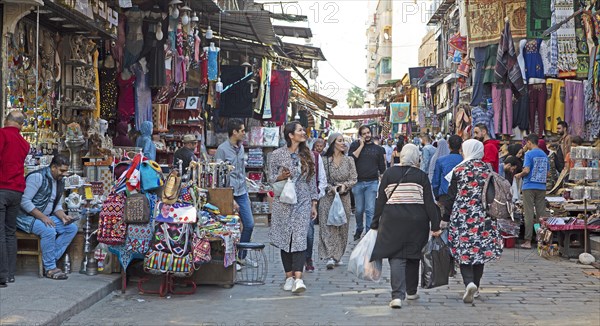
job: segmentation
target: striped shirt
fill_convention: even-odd
[[[386,187],[385,192],[388,198],[386,204],[424,204],[423,193],[423,188],[420,184],[414,183],[402,183],[400,184],[391,184]]]

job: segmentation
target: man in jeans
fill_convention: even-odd
[[[537,219],[544,216],[546,212],[545,204],[546,184],[546,178],[550,167],[547,155],[538,147],[538,135],[533,133],[526,137],[527,142],[525,146],[528,150],[525,154],[524,166],[522,171],[514,176],[518,179],[523,178],[522,192],[523,196],[523,204],[525,223],[525,241],[520,247],[526,249],[531,249],[531,242],[533,235],[534,211],[535,207],[535,215]]]
[[[244,124],[242,119],[229,119],[228,126],[228,131],[229,139],[221,144],[218,148],[215,157],[216,162],[226,162],[235,167],[229,176],[229,186],[233,188],[234,194],[234,210],[238,210],[241,220],[243,228],[239,242],[250,242],[254,226],[252,211],[246,184],[246,177],[243,141],[245,137],[246,133]],[[248,265],[252,267],[257,267],[257,263],[249,259],[245,259],[246,255],[245,251],[238,252],[238,259],[236,267],[239,270],[243,266]]]
[[[386,166],[384,149],[373,142],[370,128],[364,125],[359,128],[358,134],[360,138],[352,143],[349,150],[349,155],[354,158],[358,177],[358,183],[351,189],[355,200],[355,205],[356,231],[354,235],[354,240],[359,240],[365,227],[368,231],[374,214],[375,202],[378,190],[378,186],[379,176],[385,172]],[[365,221],[365,225],[363,225],[363,214],[366,214]]]
[[[24,162],[30,148],[29,143],[19,134],[25,120],[24,114],[17,111],[12,111],[6,116],[5,123],[5,127],[0,130],[0,287],[6,287],[7,282],[11,283],[15,281],[16,257],[17,250],[16,233],[16,220],[18,213],[22,196],[25,189],[24,166]]]
[[[42,252],[42,258],[46,277],[55,280],[63,280],[68,278],[67,274],[57,267],[56,263],[64,253],[78,231],[78,227],[71,222],[75,221],[63,211],[64,195],[64,185],[63,178],[68,175],[69,167],[69,159],[61,155],[55,155],[49,166],[30,173],[26,178],[26,187],[21,200],[21,211],[17,219],[17,227],[23,231],[37,235],[41,238],[40,244]]]

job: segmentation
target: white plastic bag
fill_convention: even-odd
[[[369,230],[353,250],[349,259],[348,266],[348,270],[357,276],[359,279],[377,282],[381,282],[382,268],[382,260],[370,261],[372,253],[377,237],[377,230]]]
[[[295,187],[295,182],[290,179],[288,179],[281,193],[280,198],[279,198],[281,203],[291,204],[295,204],[297,203],[297,199]]]
[[[339,193],[336,192],[335,196],[328,214],[328,219],[326,224],[332,226],[340,226],[346,224],[347,222],[346,214]]]

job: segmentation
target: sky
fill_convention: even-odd
[[[345,102],[347,91],[354,86],[366,89],[366,76],[365,71],[367,67],[366,54],[367,39],[366,35],[369,7],[375,8],[377,1],[352,0],[340,1],[297,0],[284,3],[283,7],[285,12],[289,14],[300,14],[308,17],[308,21],[298,25],[310,27],[313,34],[312,45],[320,47],[327,60],[318,63],[319,75],[317,79],[319,87],[318,92],[324,95],[338,100],[338,105],[346,107]],[[399,69],[408,72],[408,67],[417,66],[417,55],[419,46],[426,31],[423,17],[424,9],[429,7],[428,3],[402,0],[394,0],[394,19],[398,19],[398,12],[405,13],[401,15],[403,22],[401,30],[394,38],[394,48],[400,49],[406,55],[395,55],[393,61]],[[281,5],[267,0],[259,0],[265,3],[265,9],[276,12],[281,12]],[[302,43],[304,39],[297,39],[296,43]],[[274,21],[274,24],[284,24],[279,21]]]

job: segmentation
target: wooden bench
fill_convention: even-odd
[[[39,277],[43,277],[43,268],[42,253],[40,239],[37,235],[18,231],[16,232],[17,244],[17,255],[23,255],[38,256]],[[36,246],[32,246],[33,243]]]

